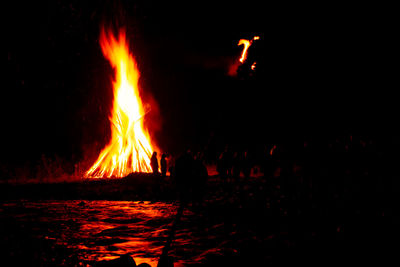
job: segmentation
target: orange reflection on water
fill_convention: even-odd
[[[157,262],[168,235],[168,231],[176,213],[177,204],[160,202],[140,201],[133,202],[129,201],[50,201],[28,202],[24,203],[20,216],[21,222],[29,222],[33,220],[43,223],[47,223],[51,225],[39,232],[37,237],[55,241],[55,246],[62,246],[73,250],[82,263],[91,263],[97,261],[115,259],[122,255],[128,254],[132,256],[137,264],[147,263],[154,267],[157,266]]]
[[[166,241],[177,211],[179,203],[131,201],[113,201],[48,200],[44,201],[23,201],[0,204],[0,210],[7,209],[6,215],[12,217],[16,225],[22,225],[31,229],[32,237],[39,240],[47,240],[52,247],[52,251],[59,248],[65,251],[53,259],[48,257],[41,259],[44,266],[49,261],[59,261],[60,266],[87,266],[102,260],[111,260],[127,254],[134,258],[136,264],[147,263],[154,267],[156,266]],[[224,225],[213,225],[205,226],[206,218],[194,213],[186,207],[178,225],[172,247],[169,253],[174,259],[174,267],[188,266],[202,261],[205,256],[214,254],[221,255],[226,249],[226,240],[222,239]],[[73,258],[73,263],[66,263],[65,259]],[[41,251],[41,247],[36,249]]]
[[[155,267],[164,245],[169,227],[175,213],[176,205],[164,203],[153,203],[149,201],[134,202],[126,201],[92,201],[83,207],[88,213],[94,212],[89,220],[82,224],[81,231],[89,234],[93,239],[86,246],[91,252],[86,255],[88,259],[97,261],[104,260],[111,260],[128,253],[134,258],[137,264],[145,262]]]

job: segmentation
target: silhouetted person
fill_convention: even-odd
[[[183,200],[187,200],[187,199],[190,195],[193,180],[193,173],[194,161],[193,157],[190,152],[191,151],[188,151],[183,154],[176,160],[175,169],[175,179],[178,191],[183,199]]]
[[[223,153],[221,153],[218,159],[217,164],[217,172],[219,173],[220,177],[224,179],[226,176],[226,169],[225,162],[223,160]]]
[[[241,158],[238,152],[235,152],[233,157],[232,164],[232,174],[234,178],[238,178],[240,176],[241,164],[242,159]]]
[[[170,173],[170,177],[175,177],[175,169],[174,164],[171,164],[171,161],[169,165],[168,172]]]
[[[167,169],[167,160],[166,162],[167,155],[164,153],[163,153],[160,161],[161,169],[161,173],[163,177],[166,177]]]
[[[233,159],[231,151],[226,147],[224,152],[220,155],[218,163],[218,171],[222,179],[223,178],[231,177],[232,171],[232,165]]]
[[[247,151],[244,153],[243,164],[242,162],[243,166],[243,173],[246,178],[250,177],[250,176],[252,165],[250,157]]]
[[[192,184],[193,200],[197,201],[201,201],[205,193],[208,176],[207,167],[203,164],[203,160],[201,154],[198,154],[195,159],[193,163],[193,180]]]
[[[157,157],[157,152],[153,152],[151,159],[151,162],[150,162],[153,172],[153,174],[157,174],[159,173],[158,170],[159,167]]]
[[[226,172],[227,177],[231,177],[232,173],[233,161],[233,155],[231,151],[227,146],[223,154],[223,159],[225,163],[226,169],[227,174]]]

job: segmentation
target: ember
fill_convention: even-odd
[[[133,172],[151,172],[150,160],[153,150],[149,135],[143,124],[143,118],[149,109],[145,110],[144,106],[140,98],[138,85],[139,73],[136,63],[130,51],[125,32],[121,29],[118,41],[111,32],[106,32],[103,28],[100,38],[100,42],[103,53],[115,70],[115,79],[113,82],[113,89],[114,97],[112,111],[110,119],[111,127],[111,139],[109,143],[101,152],[97,160],[93,165],[86,173],[86,177],[123,177]]]

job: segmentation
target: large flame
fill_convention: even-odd
[[[86,177],[123,177],[133,172],[151,172],[150,160],[153,150],[148,133],[145,129],[143,123],[143,118],[146,112],[139,95],[138,85],[139,73],[135,60],[129,50],[125,32],[122,29],[119,34],[119,40],[115,38],[111,31],[106,32],[103,28],[101,32],[100,43],[104,56],[108,59],[115,70],[115,79],[113,82],[113,91],[114,97],[112,110],[110,118],[111,128],[111,139],[109,143],[101,152],[97,160],[93,165],[86,173]]]

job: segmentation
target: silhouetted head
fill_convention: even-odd
[[[157,152],[155,150],[152,155],[153,156],[157,156]]]

